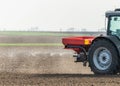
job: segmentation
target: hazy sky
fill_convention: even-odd
[[[114,8],[119,7],[120,3],[120,1],[118,0],[0,0],[0,28],[5,28],[12,29],[23,28],[23,29],[37,26],[42,29],[47,30],[59,30],[60,28],[64,30],[72,27],[77,28],[80,30],[82,28],[86,28],[89,30],[94,30],[99,29],[104,27],[104,22],[105,20],[104,15],[105,11],[110,10],[114,10]]]

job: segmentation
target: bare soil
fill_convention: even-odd
[[[64,37],[60,36],[9,36],[1,35],[0,38],[0,43],[61,43],[61,39]]]
[[[75,63],[75,58],[72,57],[72,56],[74,52],[71,50],[64,50],[63,47],[0,47],[0,85],[11,86],[9,85],[20,86],[63,86],[119,86],[120,82],[120,75],[106,75],[102,76],[94,75],[91,71],[89,67],[83,67],[82,63]],[[11,40],[7,40],[7,42],[11,41],[12,42],[19,42],[18,41]],[[47,38],[43,40],[47,40]],[[51,40],[54,40],[54,36],[53,39]],[[60,41],[55,41],[58,42]]]

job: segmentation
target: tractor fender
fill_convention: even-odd
[[[117,51],[119,58],[120,56],[120,39],[118,37],[114,36],[101,36],[97,37],[92,41],[91,46],[95,41],[104,39],[112,43],[115,47]]]

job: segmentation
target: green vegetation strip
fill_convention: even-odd
[[[63,46],[63,44],[59,43],[0,43],[0,46],[4,47],[5,46]]]

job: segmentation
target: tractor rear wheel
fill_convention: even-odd
[[[92,71],[96,74],[117,74],[118,70],[118,55],[117,51],[115,47],[111,42],[104,39],[100,39],[100,40],[95,41],[91,46],[88,53],[88,57],[89,65],[91,69],[91,71]]]

